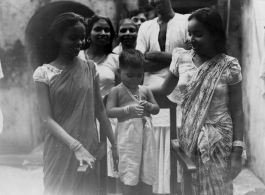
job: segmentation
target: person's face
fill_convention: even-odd
[[[137,15],[132,17],[131,19],[133,23],[137,26],[137,29],[138,31],[142,23],[144,23],[147,19],[144,14],[145,13],[140,13]]]
[[[85,27],[82,23],[78,22],[78,23],[74,25],[69,27],[63,34],[62,36],[57,38],[58,43],[59,41],[60,47],[60,52],[71,56],[78,56],[80,50],[84,44],[85,42],[85,36],[86,30],[85,32]]]
[[[144,72],[142,68],[121,68],[123,69],[119,69],[121,82],[128,88],[132,89],[136,89],[141,83],[143,79],[143,74]]]
[[[212,35],[209,30],[207,30],[203,24],[194,18],[188,22],[188,31],[190,39],[192,46],[192,48],[195,52],[196,53],[200,55],[206,55],[207,53],[211,53],[215,51],[215,47],[214,46],[216,38],[216,36]]]
[[[110,35],[111,37],[110,27],[106,20],[102,19],[101,19],[95,23],[91,31],[90,37],[91,41],[91,43],[98,45],[103,46],[110,43]]]
[[[135,26],[130,22],[129,21],[125,21],[119,28],[118,35],[118,39],[122,44],[123,45],[127,48],[134,48],[136,42],[137,36],[137,30]]]
[[[149,0],[150,5],[152,5],[157,14],[162,14],[162,15],[167,13],[170,9],[171,11],[171,5],[170,0]]]

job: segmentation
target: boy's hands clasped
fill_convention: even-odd
[[[130,113],[135,114],[138,116],[144,116],[144,111],[150,111],[151,108],[152,110],[152,103],[145,101],[147,100],[143,100],[138,103],[140,104],[130,105],[129,107]]]
[[[140,101],[139,105],[143,106],[145,110],[150,111],[152,108],[152,103],[145,101],[147,100],[144,100]]]

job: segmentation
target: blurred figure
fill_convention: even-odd
[[[131,19],[122,19],[119,23],[117,30],[117,39],[120,43],[118,46],[113,49],[113,53],[118,54],[118,55],[125,49],[133,49],[136,47],[137,31],[137,26],[133,23]]]
[[[130,12],[130,17],[133,23],[137,26],[137,29],[138,31],[142,23],[145,23],[143,22],[147,21],[147,17],[146,13],[143,12],[139,10],[134,10]]]
[[[3,115],[0,107],[0,134],[2,132],[3,126]],[[1,60],[0,62],[0,79],[4,77],[2,70],[1,64]]]

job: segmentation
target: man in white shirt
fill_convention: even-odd
[[[188,39],[187,27],[189,14],[184,15],[176,13],[173,11],[170,0],[149,0],[150,3],[154,8],[158,16],[152,20],[144,22],[139,29],[136,48],[145,54],[146,63],[145,64],[145,74],[144,85],[148,85],[161,84],[166,76],[171,62],[172,52],[174,48],[179,47],[184,47],[185,43]],[[177,92],[176,93],[176,89],[169,97],[171,101],[179,103],[180,99],[175,97]]]
[[[144,85],[150,86],[151,85],[161,85],[168,73],[171,61],[173,49],[177,47],[186,47],[185,43],[188,39],[188,34],[187,30],[188,26],[188,19],[189,15],[184,15],[176,13],[173,11],[170,0],[149,0],[151,5],[153,6],[158,16],[152,20],[144,22],[140,27],[138,34],[136,48],[145,54],[145,68]],[[155,132],[158,150],[157,154],[158,158],[157,163],[158,165],[157,182],[153,187],[153,192],[156,194],[162,194],[175,193],[170,190],[170,176],[171,172],[170,163],[170,131],[169,114],[168,110],[160,109],[160,114],[153,116],[153,123],[155,128]],[[179,104],[180,102],[180,91],[176,88],[169,97],[170,100]]]

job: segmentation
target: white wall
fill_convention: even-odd
[[[261,80],[259,77],[259,72],[261,63],[262,55],[265,55],[265,51],[262,51],[262,38],[264,30],[265,22],[265,0],[244,0],[243,13],[243,39],[242,58],[243,80],[244,112],[245,110],[245,124],[246,140],[248,148],[248,160],[250,167],[258,177],[262,179],[265,183],[265,115],[265,99],[261,97]]]

